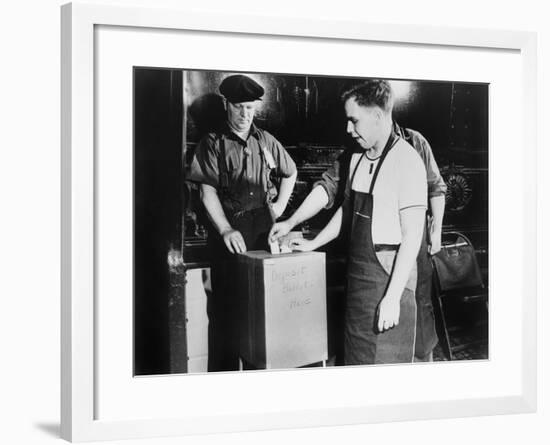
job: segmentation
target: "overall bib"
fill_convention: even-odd
[[[392,135],[382,154],[375,171],[368,193],[350,190],[350,198],[346,212],[351,223],[347,277],[347,291],[344,340],[344,363],[348,365],[412,362],[414,354],[416,323],[416,306],[414,290],[416,286],[416,266],[412,271],[401,298],[399,324],[390,330],[380,333],[377,328],[379,303],[384,296],[389,283],[397,251],[399,246],[393,245],[375,245],[372,238],[373,192],[378,174],[386,156],[399,138]],[[359,160],[351,177],[351,185],[360,164],[365,156],[366,151]]]
[[[207,301],[207,313],[209,321],[208,330],[208,371],[233,371],[239,369],[239,316],[238,273],[236,255],[229,252],[221,236],[213,229],[208,238],[208,245],[211,261],[211,274],[212,292]],[[226,216],[231,226],[242,234],[247,250],[268,250],[268,234],[275,220],[270,201],[269,191],[269,168],[262,153],[262,184],[265,194],[264,204],[259,207],[244,211],[239,211],[227,203],[231,201],[230,192],[229,176],[226,161],[225,145],[222,137],[220,141],[220,199]]]

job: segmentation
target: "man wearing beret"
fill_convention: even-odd
[[[253,122],[257,105],[264,93],[264,88],[251,78],[243,75],[232,75],[223,80],[219,88],[224,100],[227,118],[224,128],[219,132],[207,134],[198,144],[187,179],[200,184],[201,198],[213,228],[209,229],[208,244],[211,260],[212,294],[208,297],[207,309],[209,324],[208,371],[230,371],[238,369],[239,325],[239,299],[236,286],[237,271],[235,254],[268,248],[268,233],[275,220],[284,212],[295,183],[297,172],[295,164],[282,145],[268,132],[257,127]],[[279,190],[275,185],[273,177],[280,178]]]

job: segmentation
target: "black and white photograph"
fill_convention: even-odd
[[[346,366],[438,364],[445,361],[490,360],[489,339],[489,94],[490,84],[458,81],[338,77],[290,73],[231,72],[145,66],[133,68],[133,323],[135,376]]]
[[[2,131],[2,277],[2,444],[37,445],[86,442],[137,445],[246,445],[362,443],[445,445],[523,443],[546,444],[550,417],[548,377],[550,324],[546,323],[549,207],[549,108],[550,32],[543,2],[531,0],[507,4],[469,0],[447,6],[435,0],[342,1],[107,0],[8,2],[3,10]]]

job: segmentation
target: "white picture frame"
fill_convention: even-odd
[[[62,6],[62,335],[61,436],[67,440],[82,441],[269,429],[494,414],[533,412],[536,407],[536,178],[536,77],[536,37],[535,33],[398,25],[386,25],[273,17],[256,17],[151,8],[110,6],[74,3]],[[436,48],[464,48],[476,50],[515,53],[518,57],[519,83],[509,87],[521,89],[519,138],[522,146],[518,188],[521,213],[521,244],[512,262],[518,272],[519,304],[521,311],[516,313],[520,348],[513,359],[518,369],[515,384],[502,388],[498,396],[450,398],[434,402],[411,399],[405,402],[365,404],[359,399],[345,405],[336,402],[332,408],[295,408],[290,401],[287,408],[275,411],[254,410],[180,416],[177,412],[160,417],[102,418],[98,413],[98,309],[96,305],[97,290],[95,271],[97,267],[96,242],[97,201],[96,142],[97,103],[95,78],[97,71],[97,30],[103,26],[140,29],[145,33],[152,29],[181,30],[244,36],[282,36],[293,39],[320,39],[338,42],[377,42],[390,46],[424,46]],[[360,379],[362,375],[373,371],[354,368],[345,376]],[[324,372],[318,379],[332,381],[341,377]],[[502,180],[492,177],[492,194]],[[491,273],[492,281],[504,279]],[[297,378],[295,373],[288,376],[289,381]],[[492,236],[491,245],[499,241]]]

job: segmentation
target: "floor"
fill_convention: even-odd
[[[457,329],[449,328],[449,336],[451,347],[453,350],[453,360],[476,360],[489,358],[488,325],[486,308],[482,307],[475,313],[477,317],[470,319],[461,318],[456,325]],[[442,334],[440,330],[440,341],[434,350],[434,361],[449,360],[443,350],[441,338]]]
[[[481,360],[488,359],[488,344],[487,340],[482,342],[470,345],[463,349],[459,351],[453,352],[453,360]],[[439,344],[434,350],[434,361],[443,361],[448,360]],[[469,339],[465,338],[459,342],[455,342],[451,340],[452,347],[456,345],[461,344],[465,341],[469,341]]]

